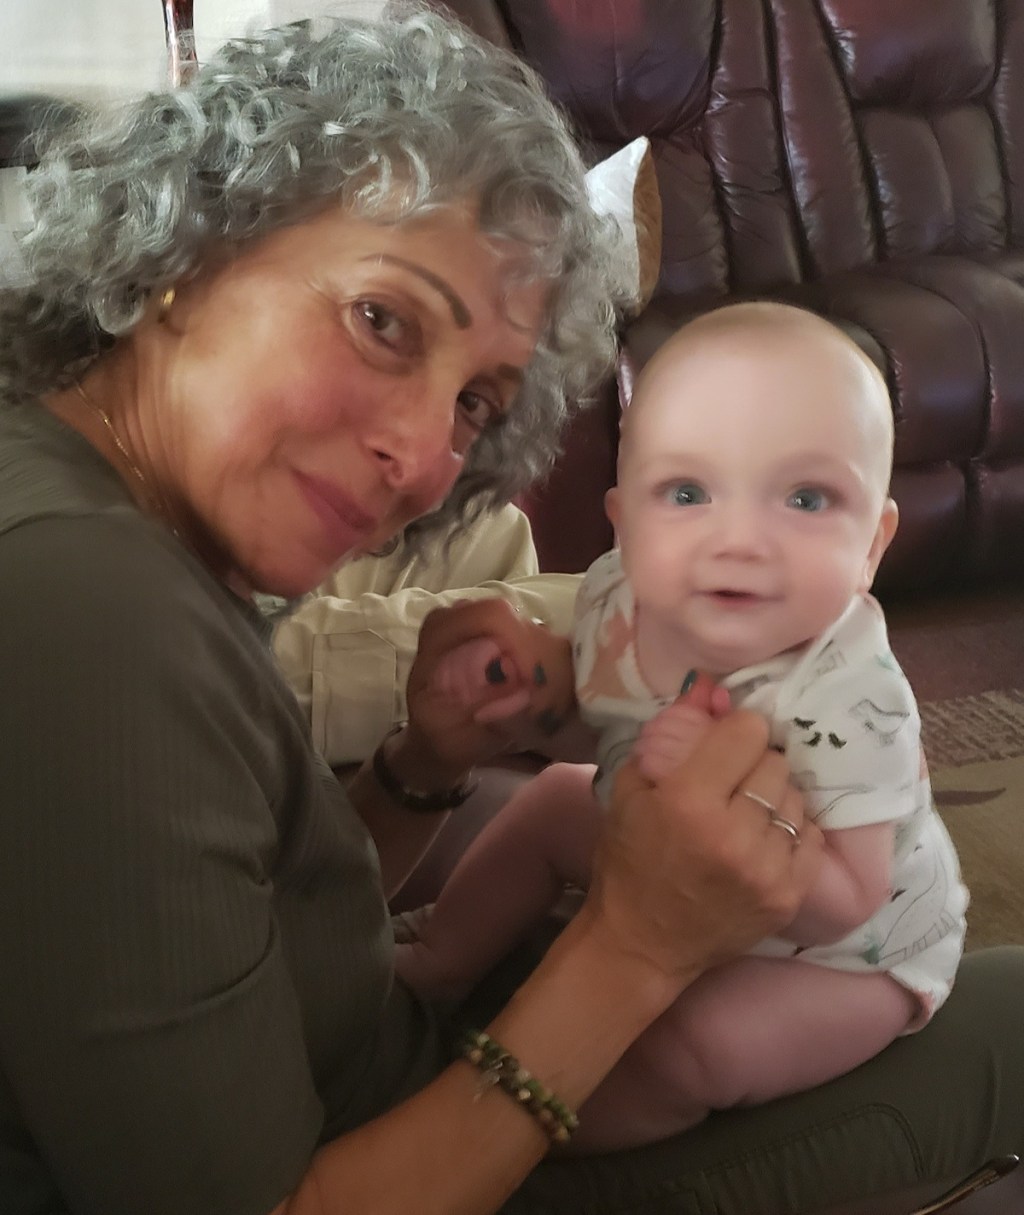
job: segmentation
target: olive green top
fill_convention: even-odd
[[[110,466],[80,437],[38,406],[0,406],[0,1210],[6,1215],[69,1211],[100,1215],[263,1215],[297,1184],[317,1143],[371,1116],[428,1079],[440,1063],[439,1032],[428,1014],[391,977],[391,936],[373,843],[328,767],[314,753],[304,717],[274,667],[261,617],[222,586],[164,527],[140,514]]]

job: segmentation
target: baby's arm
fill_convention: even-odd
[[[927,793],[927,776],[921,750],[919,715],[911,689],[891,653],[880,608],[869,598],[859,602],[830,638],[831,657],[779,714],[788,724],[785,750],[798,785],[806,791],[808,813],[823,830],[825,844],[818,876],[794,921],[779,935],[803,945],[832,944],[871,918],[892,897],[895,825],[913,813]]]
[[[826,944],[840,939],[871,917],[890,895],[894,827],[891,821],[824,831],[825,846],[818,875],[794,921],[779,935],[802,946]],[[656,783],[689,757],[713,720],[730,711],[729,693],[702,673],[685,693],[643,725],[633,749],[642,776]]]
[[[890,895],[894,825],[891,821],[824,832],[825,845],[818,875],[794,920],[779,935],[802,946],[825,944],[838,940],[866,921]],[[714,719],[729,711],[728,693],[702,675],[691,691],[668,706],[643,726],[633,749],[641,774],[652,783],[662,779],[692,753]]]
[[[818,874],[796,917],[779,935],[802,946],[827,944],[839,940],[868,919],[890,897],[894,826],[891,821],[824,832],[824,849]]]
[[[872,915],[890,895],[894,825],[889,821],[824,832],[825,846],[818,875],[793,922],[779,935],[802,946],[826,944],[842,938]],[[633,749],[642,776],[655,783],[687,759],[699,743],[712,721],[730,711],[729,693],[702,673],[690,689],[643,725]]]
[[[840,939],[869,918],[890,895],[894,825],[890,821],[824,832],[825,846],[818,875],[793,922],[779,935],[804,946],[824,944]],[[730,711],[729,693],[702,673],[690,690],[643,725],[633,749],[641,774],[652,783],[662,779],[693,752],[713,720]]]

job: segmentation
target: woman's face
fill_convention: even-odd
[[[546,295],[542,284],[511,285],[514,250],[499,251],[482,237],[469,210],[452,208],[394,226],[365,221],[331,210],[297,226],[273,233],[235,260],[201,275],[179,291],[164,323],[151,329],[158,356],[142,364],[138,422],[151,430],[145,444],[167,497],[193,517],[202,548],[219,555],[213,564],[233,585],[291,596],[310,590],[350,556],[373,550],[445,498],[481,429],[510,407],[539,332]]]

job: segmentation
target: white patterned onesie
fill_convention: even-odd
[[[770,721],[771,743],[787,756],[794,784],[804,793],[807,814],[827,831],[889,821],[895,824],[892,897],[867,922],[833,944],[802,948],[780,938],[767,938],[750,952],[762,956],[787,957],[849,971],[885,970],[919,997],[922,1012],[909,1028],[920,1028],[948,996],[962,951],[968,898],[952,842],[934,807],[920,739],[920,721],[913,693],[890,650],[882,609],[870,595],[856,595],[838,621],[812,642],[722,680],[734,706],[754,710]],[[573,636],[576,687],[582,718],[600,732],[595,792],[605,803],[614,773],[628,755],[642,725],[672,700],[654,695],[641,674],[636,656],[634,602],[616,550],[593,562],[579,590]]]

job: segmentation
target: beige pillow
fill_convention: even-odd
[[[660,272],[662,229],[662,208],[656,173],[649,141],[646,137],[640,137],[590,169],[586,176],[588,192],[595,212],[615,218],[622,236],[620,257],[614,269],[615,281],[623,309],[627,314],[635,314],[642,310],[653,294]]]

